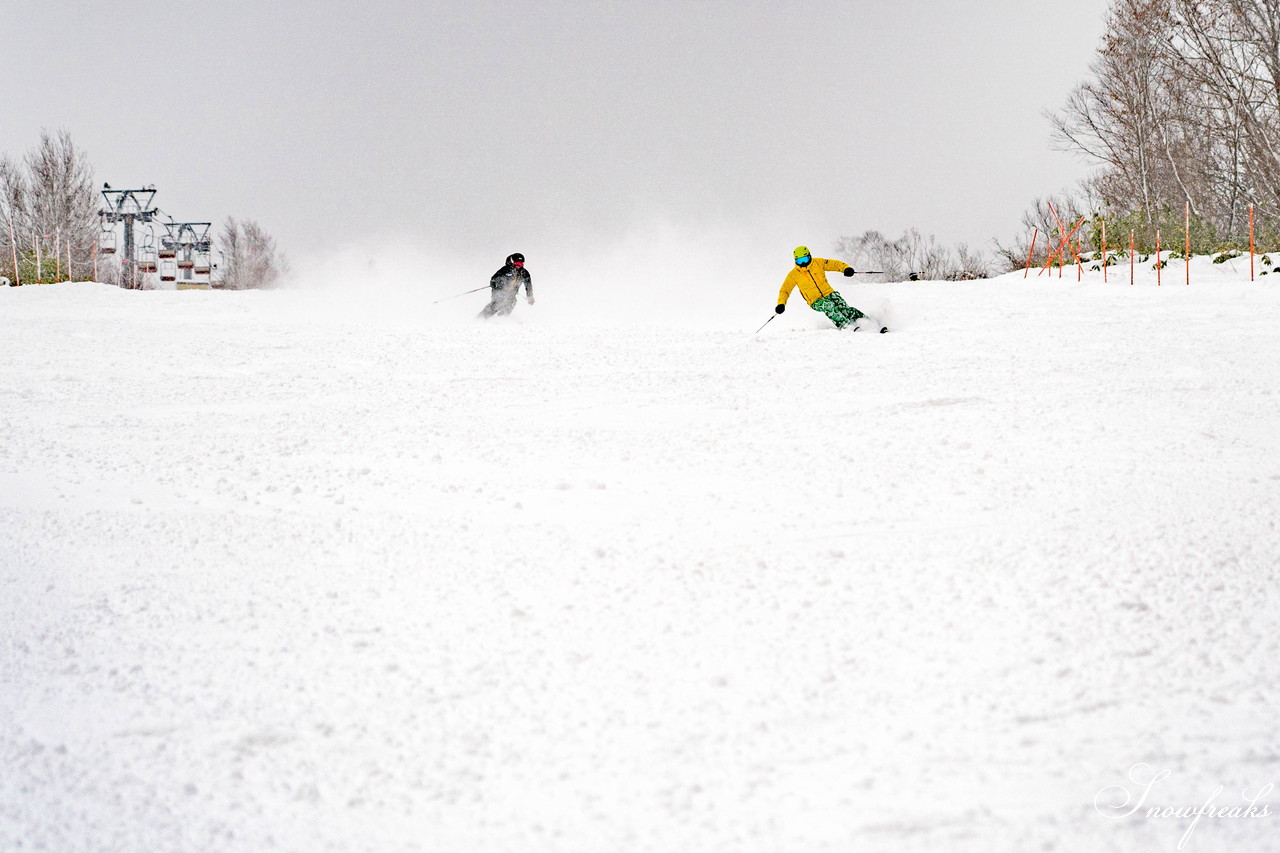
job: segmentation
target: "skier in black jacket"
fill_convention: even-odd
[[[503,316],[509,315],[513,311],[521,284],[525,286],[527,303],[534,304],[532,289],[531,275],[524,267],[525,259],[521,253],[514,253],[506,258],[505,265],[490,278],[491,302],[482,311],[478,317],[487,319],[496,315]]]

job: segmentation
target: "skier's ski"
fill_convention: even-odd
[[[880,334],[884,334],[889,332],[888,327],[884,325],[878,320],[868,315],[863,315],[848,326],[853,331],[858,331],[862,329],[861,321],[866,320],[870,324],[867,328],[877,328]]]

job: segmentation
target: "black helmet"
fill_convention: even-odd
[[[526,261],[522,253],[514,253],[507,257],[506,261],[507,265],[513,265],[517,263],[523,264]]]

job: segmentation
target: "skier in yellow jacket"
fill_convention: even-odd
[[[778,303],[775,310],[777,314],[783,313],[788,299],[793,289],[799,287],[801,295],[810,307],[825,314],[840,329],[866,316],[863,312],[847,304],[841,295],[832,288],[825,276],[826,271],[841,272],[848,277],[855,275],[855,269],[841,261],[813,257],[807,247],[801,246],[795,249],[793,254],[795,266],[788,274],[779,292]],[[889,329],[881,327],[879,332],[884,333]]]

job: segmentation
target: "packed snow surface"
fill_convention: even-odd
[[[1247,260],[1216,266],[1198,261],[1189,288],[1175,260],[1158,287],[1147,264],[1132,287],[1125,269],[978,282],[866,284],[834,279],[851,304],[882,315],[892,334],[838,332],[798,300],[769,326],[776,283],[684,303],[664,298],[663,313],[600,308],[608,299],[566,298],[533,263],[538,302],[489,325],[472,320],[485,294],[430,304],[475,282],[272,292],[131,292],[91,283],[0,289],[0,849],[71,851],[1032,851],[1272,851],[1280,830],[1280,572],[1280,275],[1249,282]],[[1235,814],[1189,816],[1208,801]]]

